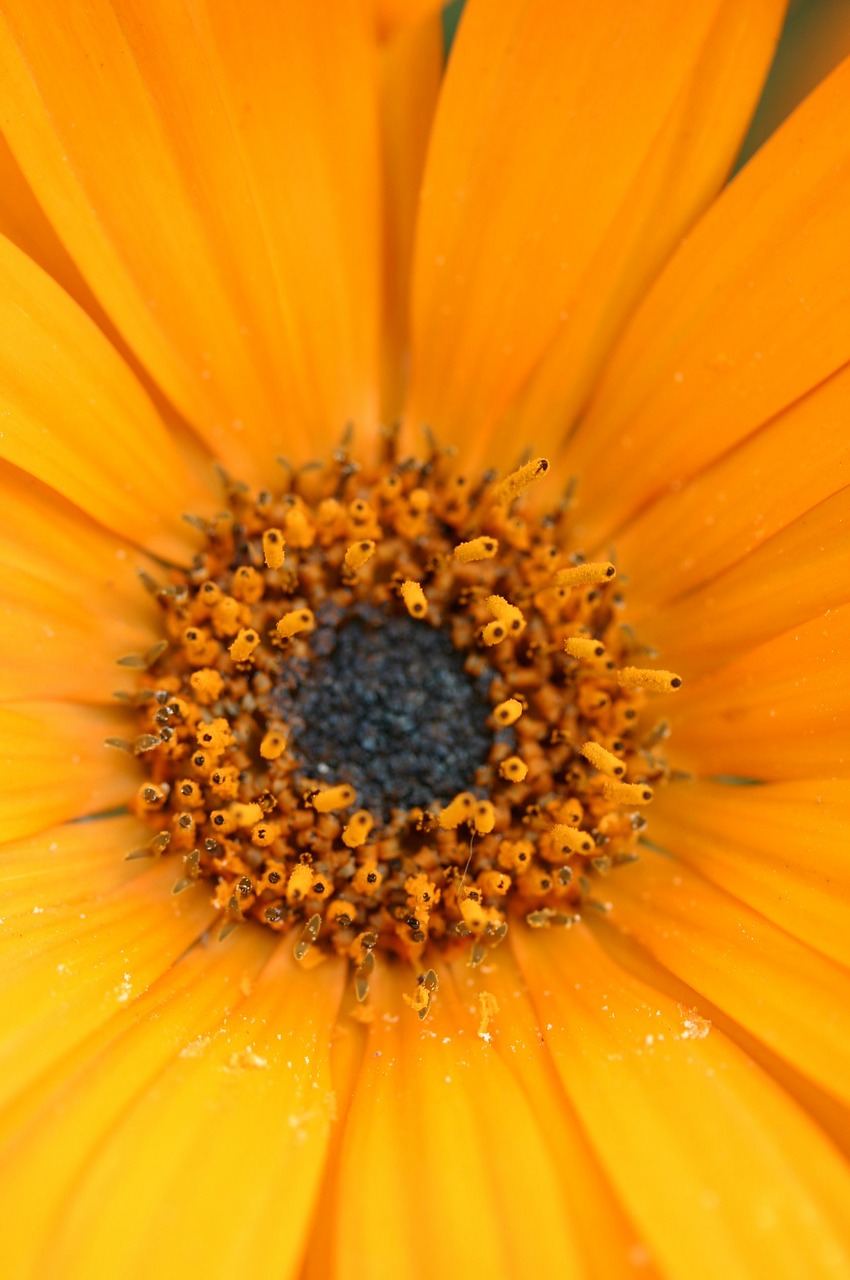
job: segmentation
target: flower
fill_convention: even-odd
[[[850,64],[829,76],[731,184],[720,190],[769,61],[783,5],[470,2],[443,81],[438,24],[426,4],[367,6],[247,5],[67,5],[49,16],[9,0],[0,35],[8,233],[0,249],[3,561],[3,886],[2,1161],[8,1274],[77,1276],[486,1274],[847,1275],[848,1259],[847,813],[848,455]],[[173,896],[174,864],[125,861],[140,824],[121,808],[141,781],[136,760],[104,750],[103,738],[127,733],[128,712],[112,703],[117,657],[155,644],[158,623],[131,570],[192,554],[183,511],[216,512],[209,462],[263,485],[282,451],[297,465],[333,448],[348,419],[366,447],[397,416],[412,448],[422,422],[455,446],[466,469],[511,468],[525,441],[551,460],[550,474],[578,477],[576,536],[628,573],[630,619],[686,679],[670,708],[670,785],[657,791],[642,859],[605,880],[606,911],[587,910],[570,932],[516,927],[483,969],[439,958],[440,992],[422,1023],[402,1003],[410,981],[399,965],[375,965],[371,1023],[345,1016],[346,968],[330,959],[305,972],[272,931],[249,925],[216,942],[212,900],[203,883]]]

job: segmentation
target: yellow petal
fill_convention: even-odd
[[[115,1117],[75,1178],[71,1196],[61,1201],[40,1261],[45,1275],[58,1272],[70,1280],[112,1275],[129,1258],[138,1258],[146,1273],[166,1277],[201,1274],[215,1280],[230,1280],[256,1255],[255,1273],[271,1277],[296,1276],[305,1247],[335,1110],[328,1054],[344,977],[344,966],[331,962],[305,975],[292,959],[291,944],[281,944],[253,984],[249,968],[235,951],[230,966],[230,982],[244,980],[248,993],[229,1018],[197,1035],[192,1025],[179,1037],[150,1089],[140,1079],[126,1109],[120,1110],[122,1083],[112,1084],[105,1101]],[[166,1058],[163,1037],[149,1024],[140,1040],[145,1057]],[[213,1004],[214,968],[209,977],[197,975],[203,998]],[[87,1098],[86,1114],[95,1117],[94,1098]],[[127,1049],[117,1045],[114,1062],[122,1061]]]
[[[390,425],[398,420],[403,404],[409,365],[409,297],[410,271],[420,183],[443,67],[443,41],[441,20],[438,16],[407,28],[380,53],[380,108],[384,211],[383,308],[381,326],[382,385],[381,422]]]
[[[850,1264],[847,1206],[850,1202],[850,1173],[816,1123],[718,1028],[706,1025],[698,1010],[687,1009],[619,967],[595,941],[585,924],[560,937],[524,929],[511,931],[512,942],[542,1023],[552,1024],[547,1037],[554,1064],[628,1212],[644,1236],[664,1273],[694,1280],[746,1280],[765,1274],[840,1279]],[[696,1242],[711,1240],[711,1248],[696,1247]]]
[[[657,1274],[644,1244],[630,1221],[577,1117],[570,1095],[554,1071],[547,1044],[549,1028],[537,1016],[510,948],[504,944],[477,970],[460,961],[450,966],[457,989],[464,995],[466,1006],[480,1011],[482,994],[493,996],[499,1008],[488,1029],[491,1043],[509,1072],[517,1078],[534,1111],[541,1132],[554,1160],[554,1172],[563,1191],[564,1209],[579,1243],[585,1274],[612,1280],[620,1276],[634,1278],[636,1267],[647,1280]]]
[[[778,418],[680,487],[665,493],[616,536],[618,562],[628,575],[630,612],[634,607],[656,609],[659,604],[679,596],[715,577],[799,517],[850,482],[850,437],[846,425],[850,410],[850,364],[784,411]]]
[[[190,543],[180,516],[203,499],[203,490],[183,469],[179,456],[140,385],[95,324],[54,282],[8,241],[0,239],[0,412],[3,422],[0,456],[38,477],[120,535],[160,552],[186,557]]]
[[[575,397],[600,359],[600,351],[647,277],[717,186],[730,163],[766,66],[783,5],[770,3],[741,19],[741,6],[706,0],[684,6],[662,0],[640,5],[563,3],[469,0],[449,62],[423,183],[413,283],[413,386],[407,421],[415,433],[426,423],[445,436],[463,441],[469,461],[503,464],[516,455],[516,438],[508,431],[493,439],[493,429],[549,347],[569,328],[576,335],[559,348],[558,366],[571,365],[558,384],[557,420],[546,425],[556,440],[568,419],[565,395]],[[537,410],[527,421],[542,431],[546,415]]]
[[[160,0],[140,10],[99,0],[92,7],[66,7],[46,26],[27,3],[9,5],[0,32],[0,60],[7,138],[28,182],[96,297],[144,368],[231,468],[255,480],[282,450],[301,457],[339,435],[348,418],[371,427],[376,412],[377,292],[379,242],[376,53],[366,14],[355,0],[337,4],[330,28],[320,8],[291,1],[237,12],[219,4],[187,10]]]
[[[845,602],[848,594],[848,567],[850,563],[850,485],[794,520],[713,580],[669,606],[654,611],[644,625],[647,634],[685,677],[699,676],[783,632]]]
[[[628,325],[606,367],[603,379],[568,449],[568,465],[580,475],[588,536],[606,536],[641,506],[725,452],[845,364],[850,356],[850,282],[834,265],[844,239],[850,179],[850,63],[846,63],[817,90],[724,191],[671,260]]]
[[[119,1008],[155,981],[212,922],[214,911],[208,885],[197,885],[177,896],[170,893],[176,875],[174,866],[162,861],[134,879],[103,895],[92,894],[89,900],[65,906],[54,892],[37,912],[15,918],[14,935],[0,938],[0,955],[3,963],[2,1033],[0,1037],[0,1102],[7,1103],[117,1012]],[[125,850],[119,845],[112,846],[116,861],[123,859]]]
[[[850,863],[846,851],[846,838],[850,823],[850,781],[820,779],[744,787],[706,781],[684,782],[657,790],[651,811],[651,839],[715,883],[730,888],[736,896],[795,937],[850,968],[850,936],[846,909],[850,896]]]
[[[583,1276],[563,1203],[561,1186],[539,1124],[519,1084],[489,1044],[476,1036],[481,1011],[462,1006],[445,971],[441,976],[441,989],[424,1024],[402,1002],[403,991],[413,992],[410,975],[379,964],[373,984],[376,998],[397,1011],[391,1018],[377,1017],[369,1028],[369,1040],[348,1119],[340,1157],[335,1275],[341,1277],[406,1275],[414,1248],[417,1272],[423,1276],[464,1274],[511,1277],[546,1273],[557,1258],[559,1276]]]
[[[22,1095],[0,1113],[0,1161],[8,1211],[15,1214],[16,1230],[6,1256],[11,1274],[30,1271],[47,1244],[44,1226],[72,1206],[77,1182],[88,1160],[146,1089],[157,1089],[157,1076],[181,1055],[189,1056],[205,1047],[234,1008],[241,1003],[267,957],[273,936],[261,930],[238,930],[222,943],[192,947],[146,989],[133,994],[120,1005],[111,1000],[109,1014],[88,1036],[41,1075],[36,1076]]]
[[[638,941],[663,965],[845,1105],[850,1101],[850,1040],[846,1013],[850,998],[850,972],[796,940],[735,898],[735,874],[729,875],[724,890],[714,886],[688,867],[645,849],[640,862],[611,876],[605,883],[605,898],[613,904],[612,925]]]
[[[43,830],[66,819],[78,817],[123,805],[141,778],[137,764],[123,752],[103,745],[108,736],[127,736],[128,719],[116,712],[66,703],[46,701],[8,704],[0,707],[0,842],[11,840]]]
[[[850,757],[847,728],[850,711],[850,669],[846,660],[850,638],[850,606],[844,606],[781,635],[703,679],[685,684],[670,717],[674,727],[669,750],[671,762],[704,777],[715,775],[762,779],[784,779],[850,776]]]

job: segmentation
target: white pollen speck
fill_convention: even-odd
[[[447,1074],[444,1078],[444,1082],[448,1084],[452,1083],[452,1077],[448,1075]]]
[[[51,853],[56,853],[59,847],[58,842],[54,841],[48,847],[48,851]]]
[[[32,914],[41,914],[45,911],[43,907],[34,906],[32,910]]]
[[[447,1044],[451,1043],[451,1038],[447,1036],[445,1036],[442,1041],[443,1044]]]

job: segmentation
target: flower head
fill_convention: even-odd
[[[0,214],[2,585],[3,899],[2,1168],[11,1275],[163,1275],[608,1274],[845,1276],[848,1266],[847,810],[848,458],[850,64],[839,66],[728,186],[723,186],[770,60],[784,5],[469,2],[445,74],[439,18],[428,3],[320,6],[71,4],[50,19],[10,0],[0,26],[7,203]]]

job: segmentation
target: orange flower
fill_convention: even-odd
[[[0,1117],[5,1273],[15,1277],[520,1275],[844,1278],[850,1269],[848,926],[850,403],[850,63],[843,62],[725,188],[783,16],[782,2],[469,0],[445,76],[435,4],[339,0],[333,5],[75,1],[52,10],[8,0],[0,24],[3,129],[0,265],[0,556],[5,622],[0,639],[2,986]],[[449,949],[428,951],[440,992],[409,1010],[410,970],[380,957],[370,978],[371,1021],[355,1018],[346,962],[299,963],[292,940],[250,920],[218,941],[214,897],[203,878],[174,895],[177,861],[124,858],[152,832],[125,808],[144,780],[139,759],[102,746],[138,731],[116,660],[158,644],[162,618],[133,571],[158,579],[201,547],[183,512],[214,518],[223,503],[211,464],[258,488],[275,486],[282,453],[295,468],[331,454],[350,422],[361,459],[377,455],[382,425],[397,420],[414,452],[426,423],[468,474],[514,467],[527,444],[552,464],[523,509],[532,518],[577,476],[572,544],[603,565],[615,557],[635,635],[685,678],[667,704],[669,783],[655,787],[639,862],[613,870],[572,929],[529,928],[519,917],[479,968]],[[241,615],[265,590],[257,571],[215,634],[195,635],[198,705],[214,705],[222,671],[249,665],[265,642]],[[375,573],[387,527],[365,509],[349,556],[347,572]],[[495,573],[489,528],[460,537],[459,573]],[[309,645],[315,617],[299,602],[283,627],[278,642]],[[615,768],[619,748],[595,739],[574,769]],[[529,621],[497,590],[480,625]],[[284,727],[270,724],[261,754],[271,775],[286,752]],[[429,595],[408,572],[398,584],[413,626]],[[497,840],[497,807],[479,798],[476,838]],[[428,521],[422,496],[403,514],[411,547]],[[309,550],[313,515],[301,509],[293,531],[269,526]],[[369,813],[350,829],[345,857],[370,847]],[[337,793],[303,819],[336,832]],[[274,843],[245,802],[226,819]],[[520,751],[499,786],[525,785]],[[202,785],[193,777],[184,796],[189,826]],[[266,546],[266,569],[284,573],[286,558]]]

